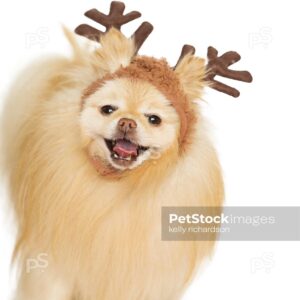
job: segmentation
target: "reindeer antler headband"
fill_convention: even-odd
[[[107,74],[93,82],[90,85],[83,93],[82,102],[83,106],[86,99],[100,88],[106,82],[115,78],[125,77],[149,82],[162,92],[171,103],[179,115],[180,123],[179,149],[183,151],[185,141],[193,126],[195,118],[195,112],[191,107],[191,102],[183,89],[179,78],[177,72],[184,60],[194,58],[195,48],[189,45],[184,45],[177,63],[174,67],[170,67],[165,59],[156,59],[152,57],[138,56],[137,53],[140,48],[152,31],[153,27],[150,23],[144,22],[138,28],[131,37],[134,43],[135,49],[130,62],[125,66],[120,65],[116,71]],[[219,56],[217,50],[212,47],[208,47],[208,62],[206,66],[199,64],[199,70],[197,80],[204,82],[212,88],[219,91],[235,97],[239,97],[239,91],[214,79],[216,75],[236,80],[247,82],[252,82],[252,75],[246,71],[236,71],[228,69],[229,66],[241,59],[238,53],[231,51]],[[85,13],[87,17],[107,28],[105,32],[99,30],[86,24],[82,24],[75,29],[76,33],[96,42],[102,42],[101,37],[105,35],[112,27],[120,31],[121,26],[141,16],[139,12],[134,11],[124,15],[125,6],[123,2],[112,1],[108,16],[95,9],[90,10]],[[93,157],[92,160],[97,170],[103,173],[102,163]],[[104,170],[109,173],[110,171]]]
[[[237,52],[231,51],[227,52],[220,56],[218,56],[218,52],[214,47],[209,47],[207,54],[208,62],[206,67],[207,71],[206,80],[211,88],[234,97],[238,97],[240,93],[238,90],[214,79],[216,75],[244,82],[252,82],[252,77],[248,71],[237,71],[228,69],[229,66],[239,61],[241,57]],[[141,13],[134,11],[127,14],[123,14],[125,9],[125,4],[114,0],[111,4],[109,15],[104,14],[95,9],[90,10],[85,13],[85,16],[102,25],[106,28],[106,32],[113,27],[120,30],[121,26],[140,17]],[[136,54],[142,45],[153,30],[153,26],[147,22],[143,22],[131,37],[135,40]],[[75,29],[76,33],[95,41],[99,41],[101,36],[106,33],[86,24],[82,24]],[[180,56],[174,69],[185,56],[189,54],[195,55],[195,47],[188,45],[184,45]]]

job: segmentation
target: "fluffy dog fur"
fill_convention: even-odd
[[[9,95],[4,115],[3,140],[4,163],[9,176],[10,193],[18,224],[18,238],[15,250],[15,257],[20,263],[20,278],[15,300],[173,300],[180,299],[200,263],[212,250],[213,242],[161,242],[161,206],[222,206],[223,187],[219,164],[214,149],[206,135],[205,124],[196,100],[200,99],[204,83],[204,61],[188,54],[174,71],[196,117],[183,151],[179,152],[180,118],[166,97],[156,88],[147,82],[123,78],[110,81],[88,98],[81,111],[82,92],[94,81],[131,63],[135,51],[134,42],[113,29],[101,39],[102,48],[91,50],[77,44],[73,35],[65,31],[74,49],[74,58],[49,58],[32,65],[20,76]],[[90,160],[90,154],[95,155],[112,165],[103,141],[103,137],[112,136],[118,118],[129,116],[135,119],[139,127],[138,140],[150,147],[149,152],[129,170],[117,170],[127,174],[121,178],[99,175]],[[26,272],[26,259],[36,257],[41,253],[47,253],[48,267],[42,272],[38,269]],[[103,117],[96,108],[106,101],[115,101],[120,109],[110,117]],[[146,110],[154,111],[162,116],[163,124],[158,128],[150,127],[143,115]]]

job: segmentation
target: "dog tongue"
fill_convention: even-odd
[[[113,151],[117,153],[120,157],[125,158],[127,158],[131,156],[137,156],[137,145],[134,144],[127,140],[123,139],[118,139],[120,140],[117,140],[115,145],[113,149]]]

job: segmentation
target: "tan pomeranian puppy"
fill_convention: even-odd
[[[201,115],[198,103],[205,84],[205,61],[189,53],[180,60],[175,69],[169,67],[166,61],[136,55],[135,38],[127,38],[118,30],[112,27],[101,39],[102,47],[92,50],[78,46],[73,33],[65,32],[74,50],[73,58],[49,58],[31,65],[19,78],[10,93],[4,113],[3,147],[5,166],[9,176],[10,193],[18,224],[18,238],[14,255],[20,264],[20,277],[15,300],[175,300],[180,299],[201,261],[211,253],[213,242],[185,241],[166,242],[161,240],[161,207],[166,206],[222,206],[223,186],[218,159],[205,130],[205,121]],[[45,268],[30,268],[30,262],[42,255],[47,264]]]

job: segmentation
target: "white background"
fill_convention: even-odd
[[[198,56],[206,56],[206,46],[213,45],[221,51],[236,50],[242,54],[242,60],[235,67],[252,71],[254,79],[253,84],[233,83],[242,92],[238,100],[211,90],[207,90],[203,107],[212,124],[211,128],[220,157],[224,172],[226,190],[226,205],[265,205],[270,206],[299,205],[300,195],[300,145],[299,141],[300,119],[299,74],[300,67],[299,10],[297,1],[248,1],[228,0],[224,1],[178,0],[166,1],[126,0],[128,10],[138,10],[143,12],[142,20],[148,20],[155,26],[155,30],[142,48],[141,53],[158,57],[165,56],[174,65],[184,42],[196,46]],[[212,261],[203,268],[185,296],[184,300],[208,299],[212,300],[219,299],[247,300],[252,299],[300,299],[299,285],[300,271],[300,242],[219,242]],[[0,61],[0,87],[1,105],[4,96],[18,71],[35,58],[48,53],[59,53],[68,54],[68,46],[64,39],[60,27],[62,23],[73,29],[84,20],[83,11],[95,7],[107,12],[110,1],[74,0],[47,1],[31,0],[21,1],[7,0],[0,3],[1,52]],[[2,187],[0,209],[0,300],[8,300],[14,285],[9,273],[14,234],[11,215],[7,209],[7,198]],[[139,20],[125,27],[124,33],[130,34],[140,24]],[[254,268],[254,263],[260,267]]]

